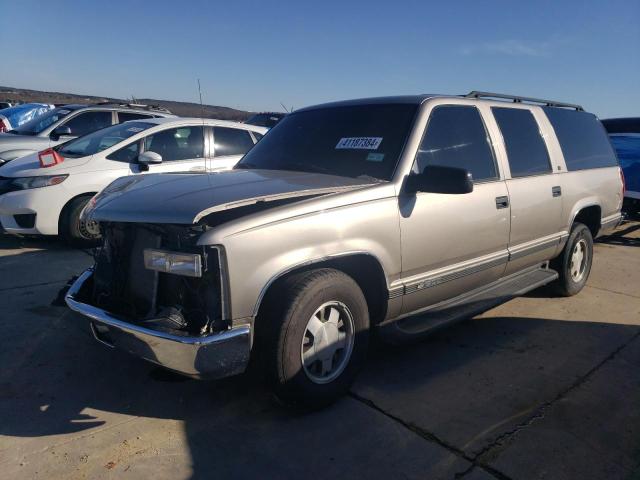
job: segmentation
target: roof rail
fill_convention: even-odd
[[[150,105],[144,104],[130,103],[107,101],[94,103],[94,105],[107,106],[112,106],[116,107],[136,109],[141,110],[156,111],[166,113],[172,113],[167,109],[158,105]]]
[[[507,100],[511,100],[515,103],[520,103],[524,102],[544,105],[554,107],[561,107],[575,109],[578,111],[584,111],[583,107],[579,105],[549,100],[526,97],[504,94],[479,91],[473,91],[464,96],[468,98],[491,98]]]

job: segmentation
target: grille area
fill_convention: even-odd
[[[186,334],[210,333],[225,328],[222,321],[221,286],[219,259],[216,250],[196,246],[196,240],[203,230],[198,228],[118,223],[101,224],[104,241],[97,253],[91,303],[110,312],[123,316],[129,321],[163,329],[182,331]],[[199,253],[203,259],[203,275],[199,279],[145,269],[143,251],[148,248],[160,249],[188,253]]]

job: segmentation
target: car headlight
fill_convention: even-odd
[[[11,185],[18,188],[23,190],[43,187],[57,185],[63,182],[69,175],[63,175],[43,176],[21,177],[15,178],[11,181]]]
[[[192,277],[202,277],[202,262],[201,255],[197,254],[191,254],[172,252],[160,250],[144,249],[144,262],[147,269],[153,270],[166,273],[170,273]]]

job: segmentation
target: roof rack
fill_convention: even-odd
[[[95,103],[94,105],[107,106],[112,106],[116,107],[136,109],[141,110],[156,111],[166,113],[172,113],[167,109],[158,105],[152,105],[132,103],[124,103],[108,101]]]
[[[549,100],[526,97],[504,94],[479,91],[473,91],[464,96],[468,98],[491,98],[507,100],[511,100],[515,103],[521,103],[525,102],[529,103],[540,104],[553,107],[559,107],[575,109],[578,111],[584,111],[583,107],[579,105]]]

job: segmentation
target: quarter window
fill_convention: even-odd
[[[139,154],[140,141],[136,141],[114,152],[107,156],[107,159],[112,160],[128,163],[132,163],[136,161]]]
[[[246,130],[232,128],[218,127],[214,127],[214,152],[216,157],[236,155],[243,155],[252,148],[254,144],[249,134]]]
[[[203,127],[199,126],[195,127],[182,127],[170,129],[158,132],[145,138],[145,151],[152,151],[161,155],[164,161],[170,161],[190,159],[203,158],[204,154]]]
[[[539,127],[533,115],[529,110],[512,108],[492,107],[492,111],[502,134],[507,152],[512,177],[521,177],[548,173],[552,171],[547,148],[541,135]]]
[[[595,168],[617,166],[616,156],[608,139],[604,128],[599,120],[593,114],[577,111],[551,107],[543,107],[544,111],[553,127],[561,147],[568,171]]]
[[[82,136],[87,134],[112,125],[112,111],[90,111],[78,115],[65,122],[64,125],[70,128],[72,136]]]
[[[430,116],[426,131],[419,148],[414,167],[416,173],[422,172],[427,165],[436,165],[463,168],[471,172],[474,181],[483,181],[497,178],[498,174],[488,134],[478,110],[472,106],[447,105],[435,107]]]

